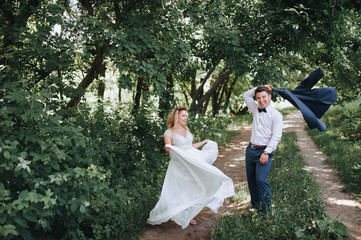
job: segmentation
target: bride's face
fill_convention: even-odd
[[[185,126],[187,121],[187,111],[185,110],[183,110],[179,112],[178,117],[178,123],[183,126]]]

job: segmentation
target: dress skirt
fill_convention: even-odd
[[[211,164],[217,159],[218,149],[217,143],[210,141],[200,150],[190,147],[184,149],[171,145],[166,145],[170,150],[171,160],[168,167],[164,181],[159,201],[151,212],[147,222],[153,225],[159,224],[166,222],[170,219],[180,225],[183,229],[187,227],[192,219],[206,206],[210,208],[213,212],[217,213],[218,209],[223,203],[224,199],[234,195],[234,187],[232,179],[227,176],[217,168]]]

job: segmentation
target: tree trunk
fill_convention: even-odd
[[[180,83],[182,84],[182,92],[185,99],[186,105],[187,106],[189,106],[189,102],[188,95],[192,96],[189,92],[187,87],[186,84],[182,83],[184,84]]]
[[[228,77],[223,83],[221,87],[216,91],[216,93],[213,98],[213,116],[217,115],[219,112],[221,108],[221,103],[222,105],[224,95],[229,91],[228,88],[229,80],[230,78]]]
[[[148,81],[148,78],[144,78],[143,86],[142,90],[141,101],[141,105],[144,105],[149,99],[150,95],[149,90],[149,86],[146,81],[147,79]]]
[[[78,89],[83,88],[81,89],[86,90],[89,85],[90,85],[99,74],[100,73],[104,72],[106,68],[104,63],[104,59],[103,54],[105,50],[108,46],[106,43],[102,48],[101,50],[101,54],[96,56],[92,64],[90,69],[86,75],[78,86]],[[67,104],[66,109],[69,109],[75,107],[80,102],[81,98],[82,95],[79,95],[71,99],[69,103]]]
[[[203,106],[203,104],[209,96],[215,92],[219,86],[221,84],[227,79],[232,72],[231,70],[225,72],[226,68],[221,71],[226,73],[224,73],[219,75],[217,79],[210,89],[199,99],[198,103],[195,103],[193,102],[189,110],[189,112],[198,113],[200,112]]]
[[[214,71],[218,63],[217,63],[208,71],[205,77],[205,78],[202,79],[200,85],[196,91],[192,94],[192,101],[191,105],[189,109],[189,111],[193,111],[193,109],[195,109],[200,100],[203,96],[204,86],[207,81],[210,77],[211,75]],[[202,104],[203,106],[203,101]],[[198,108],[199,110],[199,107]]]
[[[142,95],[144,81],[144,77],[138,77],[137,80],[137,85],[135,97],[134,99],[133,112],[135,112],[139,109]]]
[[[101,48],[98,40],[95,40],[94,45],[95,43],[96,54],[93,62],[90,69],[79,85],[78,89],[82,88],[85,91],[90,84],[100,75],[105,76],[105,72],[106,68],[104,61],[104,57],[103,55],[109,46],[110,42],[109,40],[105,41]],[[71,99],[69,103],[67,104],[66,109],[69,109],[75,107],[80,102],[81,98],[82,95],[79,95]],[[84,8],[88,11],[88,15],[93,15],[93,10],[91,4],[88,0],[81,0],[80,2]],[[93,34],[95,35],[95,39],[98,39],[97,34]]]
[[[212,114],[214,117],[217,113],[218,114],[220,108],[220,104],[222,97],[220,97],[220,92],[223,92],[227,84],[227,80],[225,80],[220,86],[212,95]]]
[[[211,95],[209,95],[206,100],[202,109],[202,112],[200,113],[205,114],[206,112],[211,98]]]
[[[196,70],[194,76],[192,76],[191,81],[191,96],[193,97],[195,95],[197,87],[196,89],[196,72],[197,72]]]
[[[63,100],[64,89],[64,85],[62,80],[61,83],[59,85],[59,89],[60,99]],[[62,79],[63,77],[62,72],[58,69],[57,71],[57,75],[59,79]]]
[[[165,119],[163,118],[170,112],[173,105],[172,104],[174,100],[174,87],[173,76],[171,75],[167,75],[166,78],[167,79],[166,88],[161,94],[159,100],[159,115],[161,119]]]
[[[98,83],[98,102],[102,102],[104,99],[105,88],[105,84],[103,80],[100,80]]]
[[[236,75],[230,85],[230,87],[229,87],[227,92],[226,93],[224,108],[227,109],[229,104],[232,93],[235,85],[237,81],[238,75]]]

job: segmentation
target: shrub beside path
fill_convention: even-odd
[[[284,119],[284,131],[296,132],[297,136],[297,143],[300,149],[302,155],[307,163],[306,169],[305,170],[311,173],[316,181],[318,182],[324,203],[325,211],[328,216],[341,222],[346,225],[348,232],[352,235],[351,239],[361,240],[361,204],[356,201],[348,194],[342,192],[343,185],[340,181],[331,167],[325,163],[326,155],[320,151],[304,129],[305,123],[301,114],[299,111],[288,114]]]
[[[353,239],[361,240],[361,213],[359,209],[361,205],[355,201],[347,194],[340,192],[343,186],[340,182],[330,166],[325,164],[326,155],[319,151],[317,147],[304,129],[305,122],[300,112],[292,112],[284,118],[284,131],[296,132],[297,136],[297,143],[307,163],[306,170],[312,173],[315,180],[319,183],[321,193],[324,200],[327,215],[345,224]],[[249,200],[238,203],[232,203],[227,200],[219,210],[217,215],[207,208],[203,209],[196,217],[197,225],[193,226],[189,226],[183,230],[178,225],[171,221],[158,225],[152,226],[148,225],[144,230],[141,240],[191,240],[195,239],[200,240],[209,239],[213,226],[218,218],[226,214],[232,214],[233,211],[241,211],[249,207]],[[246,184],[245,159],[245,150],[249,142],[251,131],[251,125],[241,129],[239,134],[228,144],[220,150],[218,158],[214,165],[222,171],[228,176],[232,178],[236,188],[240,185]]]

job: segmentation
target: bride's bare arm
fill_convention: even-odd
[[[207,143],[208,143],[209,139],[206,139],[202,141],[197,143],[192,144],[192,147],[196,148],[196,149]]]
[[[168,144],[172,145],[171,144],[171,137],[167,136],[164,136],[164,139],[165,145]],[[164,147],[166,152],[169,153],[170,150],[171,149],[165,146]]]

